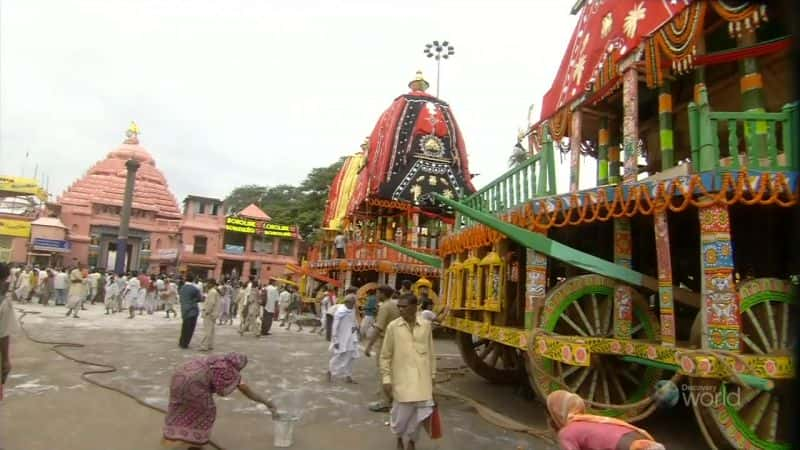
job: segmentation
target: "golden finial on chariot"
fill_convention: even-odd
[[[430,86],[428,82],[424,79],[422,71],[418,69],[415,79],[408,83],[408,87],[414,91],[426,91]]]

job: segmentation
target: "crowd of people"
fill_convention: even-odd
[[[79,264],[67,272],[59,268],[10,267],[0,263],[0,401],[4,384],[12,368],[9,353],[10,335],[15,326],[11,301],[49,303],[54,296],[54,305],[65,305],[68,316],[78,317],[85,303],[104,303],[106,315],[127,311],[129,320],[140,314],[164,311],[165,317],[176,316],[175,305],[180,304],[182,324],[179,346],[187,350],[199,317],[203,319],[203,334],[200,351],[213,351],[216,325],[232,325],[235,317],[239,317],[239,333],[269,337],[273,320],[278,319],[288,330],[295,324],[301,332],[302,300],[295,286],[286,283],[280,287],[272,278],[264,286],[252,278],[244,283],[234,280],[195,280],[191,274],[182,279],[169,276],[152,276],[133,272],[121,275],[83,269]],[[396,449],[414,450],[424,426],[432,437],[437,409],[433,393],[436,374],[436,362],[431,329],[449,313],[447,308],[435,314],[429,293],[430,285],[419,284],[413,292],[411,281],[403,281],[400,291],[384,284],[367,290],[363,305],[359,309],[356,287],[348,287],[340,300],[332,287],[324,286],[318,309],[312,312],[318,323],[310,332],[324,334],[329,343],[328,382],[341,378],[353,384],[353,363],[360,356],[362,339],[367,339],[364,353],[368,358],[376,348],[377,400],[369,405],[369,410],[390,413],[390,427],[396,439]],[[213,394],[225,396],[237,390],[251,400],[264,404],[276,419],[279,413],[273,401],[254,392],[243,380],[240,373],[247,364],[247,356],[240,353],[196,357],[179,366],[172,378],[162,442],[166,447],[199,448],[207,443],[216,417]],[[588,414],[581,397],[564,391],[555,391],[548,396],[546,404],[552,429],[563,449],[624,448],[634,450],[664,450],[663,446],[644,430],[620,420]]]

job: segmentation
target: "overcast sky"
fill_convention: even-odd
[[[426,42],[448,39],[455,47],[456,56],[442,64],[440,96],[450,103],[464,136],[477,187],[504,172],[518,129],[526,124],[529,105],[535,104],[537,119],[542,97],[552,81],[577,18],[568,14],[572,2],[544,0],[447,1],[219,0],[135,0],[1,0],[0,5],[0,174],[33,176],[34,166],[49,176],[50,191],[56,195],[121,142],[131,119],[141,127],[140,143],[150,151],[179,201],[187,194],[224,197],[237,185],[299,183],[313,167],[329,165],[342,155],[354,153],[396,95],[404,94],[417,69],[423,70],[435,93],[436,65],[422,51]]]

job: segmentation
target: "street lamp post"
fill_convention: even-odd
[[[436,97],[439,97],[440,85],[440,67],[442,59],[449,59],[449,57],[454,55],[454,48],[447,40],[440,42],[436,40],[425,45],[424,53],[429,58],[434,58],[437,62],[437,74],[436,93]]]

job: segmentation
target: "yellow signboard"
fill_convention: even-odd
[[[28,221],[0,218],[0,235],[2,235],[29,238],[31,233],[31,223]]]
[[[47,195],[43,188],[40,187],[35,179],[17,177],[13,176],[0,176],[0,192],[11,194],[24,195],[34,195],[43,201],[47,201]]]
[[[268,236],[289,237],[295,237],[296,231],[293,226],[273,224],[268,223],[264,225],[264,235]]]
[[[257,222],[253,220],[236,217],[228,217],[227,216],[225,230],[230,231],[250,234],[254,234],[256,231]]]

